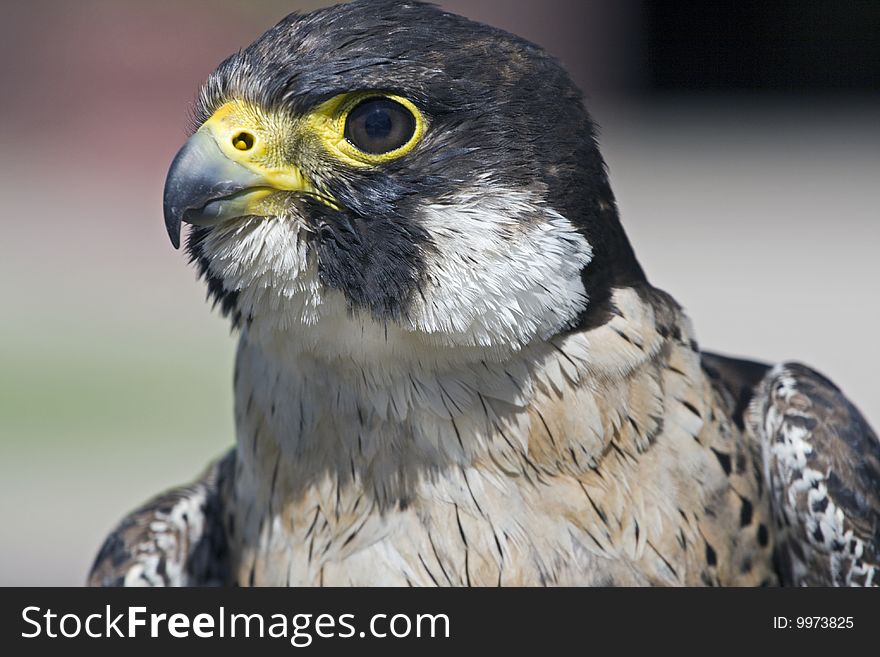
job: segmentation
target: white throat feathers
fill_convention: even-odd
[[[249,321],[249,339],[292,358],[305,353],[328,360],[353,359],[361,363],[399,361],[419,363],[436,358],[439,363],[505,358],[536,340],[544,340],[566,328],[588,304],[579,275],[592,258],[592,248],[570,222],[546,205],[540,189],[511,190],[486,184],[477,190],[425,205],[419,218],[434,243],[423,255],[426,264],[418,294],[401,319],[378,322],[366,311],[351,308],[341,292],[321,286],[315,254],[308,248],[308,226],[299,216],[252,218],[217,227],[205,236],[201,249],[208,259],[208,274],[221,281],[226,291],[237,293],[237,308]]]

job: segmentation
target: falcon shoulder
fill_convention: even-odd
[[[97,556],[87,580],[88,586],[215,586],[227,583],[229,568],[229,554],[226,531],[223,520],[227,494],[234,473],[235,453],[232,449],[227,455],[214,463],[193,483],[170,490],[158,496],[124,518],[106,539]]]
[[[757,442],[762,452],[764,482],[769,486],[776,529],[778,571],[783,583],[790,585],[880,585],[880,441],[859,411],[831,381],[808,367],[797,363],[784,363],[771,368],[760,364],[704,354],[702,363],[710,378],[728,394],[735,420],[745,425],[746,438]]]

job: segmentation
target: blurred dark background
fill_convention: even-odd
[[[3,237],[0,243],[0,507],[5,523],[0,555],[0,584],[80,584],[102,538],[121,515],[161,489],[187,480],[233,442],[231,380],[234,337],[204,301],[204,291],[182,254],[170,249],[161,219],[161,190],[167,166],[186,134],[187,112],[200,83],[225,56],[246,45],[287,13],[330,3],[289,0],[79,0],[33,0],[0,5],[0,145],[0,184]],[[880,4],[874,0],[829,2],[655,2],[632,0],[448,0],[441,6],[528,37],[560,58],[587,94],[587,104],[602,129],[601,140],[626,227],[651,281],[672,293],[690,311],[702,346],[773,361],[794,358],[813,364],[841,385],[876,424],[880,420],[876,386],[880,220]]]
[[[644,50],[642,86],[643,93],[693,91],[831,94],[844,93],[865,94],[876,93],[880,85],[880,4],[874,0],[815,1],[803,0],[712,2],[693,0],[666,2],[656,0],[644,3]]]

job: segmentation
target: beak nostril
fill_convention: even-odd
[[[242,131],[235,134],[232,139],[232,144],[237,150],[244,151],[250,150],[254,146],[255,140],[254,136],[248,132]]]

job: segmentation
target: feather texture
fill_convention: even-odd
[[[833,383],[809,368],[797,363],[787,363],[775,367],[762,382],[748,409],[747,418],[750,431],[762,445],[765,473],[772,490],[774,514],[780,537],[780,556],[785,580],[796,585],[880,585],[880,442],[861,414]]]
[[[226,490],[234,468],[234,452],[208,467],[204,474],[191,484],[171,490],[155,498],[126,517],[106,539],[93,564],[88,580],[89,586],[215,586],[227,583],[229,570],[228,553],[228,530],[223,521],[223,512],[230,505]]]

